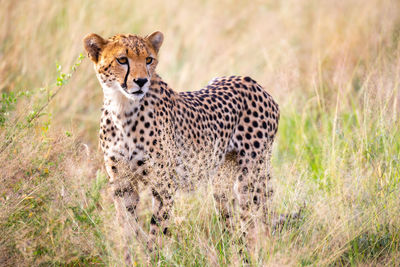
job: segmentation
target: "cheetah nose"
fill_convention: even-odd
[[[147,84],[148,79],[146,78],[137,78],[139,79],[134,79],[134,82],[141,88],[146,82]]]

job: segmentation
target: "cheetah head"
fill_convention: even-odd
[[[155,69],[158,62],[157,57],[158,52],[163,40],[163,34],[157,31],[150,35],[143,38],[137,35],[123,34],[116,35],[106,40],[94,33],[88,35],[83,39],[84,47],[88,54],[89,58],[93,61],[96,73],[105,95],[112,97],[119,95],[123,96],[131,100],[140,100],[146,93],[149,89],[151,78],[155,73]]]

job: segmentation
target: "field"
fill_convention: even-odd
[[[123,259],[120,231],[115,220],[115,211],[108,193],[108,183],[98,143],[98,130],[103,96],[91,63],[83,52],[82,39],[87,33],[94,32],[106,37],[119,33],[134,33],[145,35],[157,30],[163,31],[165,38],[160,53],[158,72],[176,91],[201,89],[214,77],[234,74],[251,76],[266,88],[280,105],[281,119],[272,157],[274,195],[270,207],[277,213],[287,214],[303,208],[300,218],[284,225],[282,229],[259,237],[257,254],[247,260],[255,266],[400,266],[400,2],[395,0],[336,0],[230,1],[226,0],[164,1],[97,1],[1,0],[0,10],[0,266],[121,266]],[[179,266],[235,266],[243,264],[239,252],[241,246],[236,237],[223,231],[221,219],[209,190],[201,189],[192,194],[179,194],[173,213],[171,235],[155,258],[147,262],[145,250],[139,241],[132,244],[136,265]],[[143,191],[144,200],[140,215],[144,228],[149,229],[150,200]]]

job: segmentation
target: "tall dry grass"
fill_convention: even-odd
[[[302,218],[267,236],[260,237],[260,250],[252,265],[398,265],[400,261],[399,243],[400,215],[399,185],[400,169],[399,83],[400,79],[400,3],[394,0],[346,1],[287,0],[283,1],[118,1],[2,1],[0,10],[0,88],[2,92],[0,120],[1,151],[0,216],[0,264],[5,266],[58,265],[117,265],[121,263],[121,247],[112,204],[107,197],[107,180],[97,146],[97,133],[102,94],[90,62],[85,60],[40,116],[31,123],[26,123],[59,87],[54,83],[68,80],[60,72],[68,73],[82,49],[82,37],[93,31],[106,37],[121,32],[144,34],[160,29],[165,36],[157,72],[177,91],[198,89],[217,76],[236,74],[248,74],[265,86],[280,105],[282,116],[273,155],[273,184],[275,191],[271,206],[277,212],[288,213],[306,204]],[[172,220],[172,235],[164,249],[159,252],[158,265],[239,265],[239,246],[234,237],[224,233],[209,190],[200,190],[193,194],[179,196]],[[137,264],[145,264],[144,255],[139,244],[133,244]],[[144,221],[150,217],[149,199],[145,199],[140,216]]]

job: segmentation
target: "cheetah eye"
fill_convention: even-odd
[[[153,58],[151,57],[147,57],[146,60],[146,64],[148,65],[152,63],[153,62]]]
[[[123,65],[127,64],[128,60],[127,57],[119,57],[121,58],[117,58],[117,62],[122,65]]]

